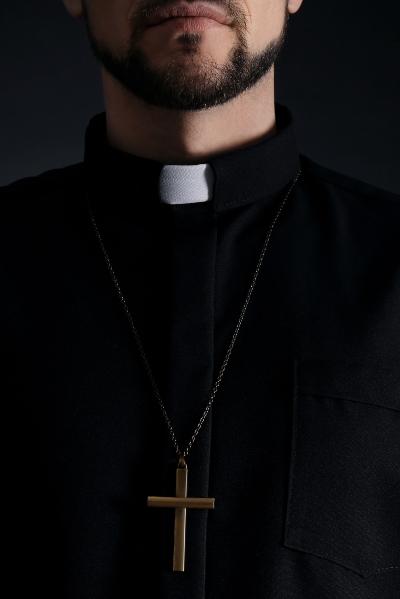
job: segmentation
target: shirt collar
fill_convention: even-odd
[[[245,147],[225,152],[209,158],[206,162],[211,166],[214,176],[214,190],[210,201],[217,212],[252,203],[263,199],[272,198],[293,179],[300,166],[300,161],[294,131],[292,115],[286,107],[277,103],[275,107],[276,111],[276,132],[265,135],[260,141]],[[87,126],[85,136],[84,165],[87,183],[91,195],[109,197],[111,193],[114,204],[120,200],[131,205],[134,209],[154,210],[156,205],[160,205],[159,184],[160,173],[164,163],[125,152],[110,145],[107,138],[105,111],[92,116]]]

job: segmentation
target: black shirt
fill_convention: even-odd
[[[160,203],[158,185],[161,163],[118,151],[107,143],[104,112],[93,117],[87,127],[83,162],[18,181],[1,189],[2,321],[2,378],[6,453],[7,540],[9,567],[17,597],[38,588],[42,597],[92,599],[131,598],[139,594],[162,599],[398,599],[400,582],[400,317],[399,197],[322,167],[298,152],[290,112],[277,104],[277,132],[258,143],[208,159],[216,180],[211,201],[173,206]],[[176,455],[126,316],[114,288],[88,216],[87,194],[180,444],[185,447],[203,411],[231,340],[267,231],[299,168],[303,171],[276,224],[242,326],[212,408],[188,456],[189,495],[215,497],[215,510],[187,510],[186,572],[172,572],[174,510],[147,508],[148,495],[175,495]]]

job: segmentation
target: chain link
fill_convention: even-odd
[[[103,254],[111,277],[123,308],[127,316],[148,375],[156,398],[166,422],[173,445],[178,456],[186,457],[191,448],[209,412],[221,382],[242,323],[261,268],[262,263],[275,225],[288,199],[296,185],[301,175],[301,169],[299,169],[295,177],[283,199],[271,224],[267,232],[261,253],[244,303],[236,326],[230,343],[218,375],[211,390],[210,397],[205,409],[196,426],[191,438],[183,452],[181,450],[177,441],[173,426],[161,397],[140,337],[137,329],[135,325],[126,300],[122,292],[121,288],[99,230],[90,202],[89,194],[87,194],[88,205],[88,209],[91,221]]]

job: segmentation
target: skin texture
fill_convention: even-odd
[[[93,52],[100,64],[107,118],[107,133],[110,143],[121,150],[166,163],[185,164],[204,162],[212,155],[250,145],[275,130],[274,89],[274,63],[284,42],[288,18],[300,8],[302,0],[209,0],[209,3],[223,9],[229,20],[228,24],[209,27],[202,31],[191,28],[187,21],[184,29],[175,29],[169,26],[147,27],[146,20],[155,8],[173,4],[171,0],[62,0],[72,17],[84,21]]]

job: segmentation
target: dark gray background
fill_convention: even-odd
[[[277,99],[289,106],[294,113],[298,140],[301,151],[320,163],[383,188],[400,193],[399,153],[400,129],[399,9],[397,0],[387,0],[383,3],[361,0],[305,0],[302,10],[291,19],[288,41],[277,67]],[[2,0],[0,7],[0,58],[1,78],[0,101],[0,184],[50,169],[81,161],[83,157],[84,132],[88,121],[94,113],[104,110],[98,66],[92,56],[83,26],[70,18],[60,0]]]

